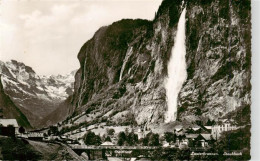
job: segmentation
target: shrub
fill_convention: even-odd
[[[115,132],[116,131],[112,128],[108,128],[107,130],[106,128],[107,134],[108,135],[113,136]]]
[[[95,135],[95,133],[90,131],[86,133],[83,137],[83,139],[86,145],[100,145],[101,143],[101,139],[99,135]]]
[[[143,140],[143,145],[146,146],[159,146],[160,145],[159,140],[159,135],[157,134],[155,134],[151,132],[147,134]]]

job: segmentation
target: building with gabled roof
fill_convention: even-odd
[[[179,131],[183,129],[183,126],[181,125],[177,125],[174,129],[177,131]]]
[[[212,126],[212,128],[211,132],[212,136],[216,139],[219,138],[222,132],[227,131],[237,130],[239,128],[235,125],[237,124],[232,120],[226,119],[221,119],[221,121],[218,121],[222,123],[220,124],[219,124]]]
[[[16,128],[18,128],[19,127],[17,122],[16,119],[0,119],[0,125],[4,126],[5,127],[10,126],[10,125]]]
[[[206,147],[210,145],[209,144],[208,142],[212,139],[211,134],[201,134],[195,139],[198,141],[199,141],[202,147]]]
[[[195,131],[199,130],[200,128],[201,130],[201,127],[197,125],[193,125],[189,127],[191,128]]]
[[[206,129],[211,130],[212,128],[212,126],[204,126]]]
[[[42,141],[44,137],[44,134],[40,132],[31,132],[27,134],[28,139],[33,140]]]
[[[116,145],[111,142],[107,141],[103,143],[102,142],[101,146],[113,146]]]
[[[187,134],[184,136],[188,139],[195,139],[200,135],[198,134]]]
[[[0,135],[9,136],[16,136],[14,135],[19,134],[19,126],[16,120],[17,119],[0,119]]]
[[[200,134],[204,139],[208,141],[212,139],[211,135],[212,136],[213,135],[209,134]]]

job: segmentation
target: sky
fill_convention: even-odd
[[[0,0],[0,61],[8,61],[12,59],[22,62],[31,67],[40,75],[65,74],[79,68],[79,63],[77,57],[77,55],[82,45],[94,35],[95,31],[102,27],[124,18],[139,18],[152,20],[162,0]]]

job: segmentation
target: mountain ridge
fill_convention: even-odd
[[[1,114],[1,118],[14,119],[16,119],[19,125],[22,126],[27,129],[31,129],[32,128],[28,120],[24,114],[17,108],[13,102],[9,97],[9,96],[5,94],[3,86],[1,80],[0,82],[0,96]],[[1,78],[2,77],[0,73],[0,80]]]
[[[35,128],[40,128],[52,124],[52,121],[46,124],[43,120],[53,111],[64,101],[73,93],[73,89],[74,77],[75,71],[63,76],[61,75],[40,76],[36,74],[34,70],[30,67],[20,62],[13,60],[6,62],[0,62],[0,72],[2,76],[1,81],[5,93],[12,101],[19,110],[27,117],[31,124]]]

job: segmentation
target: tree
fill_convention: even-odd
[[[148,146],[149,140],[149,138],[148,137],[144,137],[142,140],[143,147],[144,146]]]
[[[111,139],[108,135],[105,139],[105,141],[107,141],[111,142]]]
[[[48,131],[49,136],[51,134],[56,135],[60,134],[59,133],[58,127],[54,126],[50,126],[50,129]]]
[[[107,135],[105,134],[104,133],[101,139],[103,143],[106,139]]]
[[[180,141],[184,139],[185,137],[185,135],[179,135],[178,138]]]
[[[209,118],[207,122],[206,121],[206,126],[211,126],[216,124],[216,123],[213,119],[212,122]]]
[[[99,135],[95,135],[95,133],[90,131],[88,132],[84,135],[83,139],[86,145],[100,145],[101,143],[101,139]]]
[[[195,115],[197,116],[201,116],[202,114],[201,109],[197,108],[196,107]]]
[[[107,135],[112,136],[114,135],[115,131],[113,128],[108,128],[106,129],[107,131]]]
[[[250,150],[250,135],[251,137],[250,130],[251,126],[246,126],[246,127],[238,129],[233,131],[229,131],[223,132],[220,138],[215,142],[217,149],[221,150],[225,149],[226,150],[242,150],[246,149],[248,150],[247,152],[251,151]],[[246,153],[242,155],[245,156],[246,154]]]
[[[172,142],[176,142],[176,134],[175,134],[172,132],[165,132],[164,135],[165,139],[168,143]]]
[[[185,150],[181,149],[183,150],[178,149],[176,154],[178,159],[175,160],[190,160],[190,156],[191,152],[189,149],[183,149]]]
[[[44,137],[48,137],[48,136],[45,132],[44,135],[43,133]]]
[[[25,133],[25,130],[22,126],[18,129],[19,133]]]
[[[123,145],[129,145],[133,146],[131,145],[136,145],[138,142],[138,135],[134,133],[133,129],[129,134],[128,129],[126,129],[126,132],[120,132],[118,136],[118,145],[122,146]]]
[[[118,143],[116,143],[120,146],[124,145],[124,143],[126,140],[126,136],[124,132],[120,132],[118,136]]]
[[[200,120],[196,120],[196,124],[200,126],[203,125],[202,121]]]
[[[129,133],[129,129],[127,128],[125,128],[125,135],[128,135]]]
[[[149,146],[159,146],[160,145],[159,140],[159,134],[155,134],[151,135],[149,142]]]
[[[132,131],[132,132],[128,134],[127,139],[128,146],[129,145],[131,146],[137,144],[138,142],[138,135],[136,134]]]
[[[160,145],[159,140],[159,134],[155,134],[151,132],[149,132],[143,140],[143,145],[146,146],[159,146]]]

